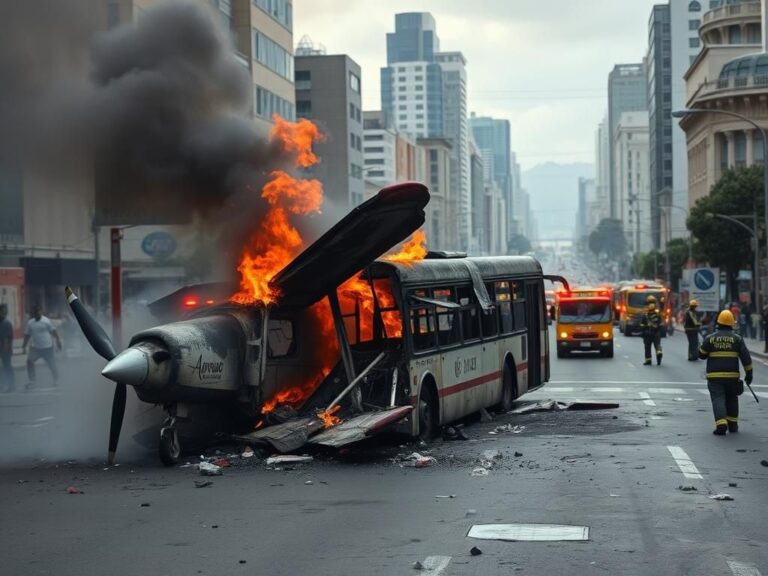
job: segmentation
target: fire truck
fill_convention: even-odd
[[[576,288],[570,291],[557,292],[556,321],[557,352],[558,358],[563,358],[575,352],[598,351],[602,357],[612,358],[614,353],[613,338],[613,318],[612,291],[608,288]]]

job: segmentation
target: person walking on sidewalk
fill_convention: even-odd
[[[753,304],[750,308],[751,332],[750,337],[753,339],[757,339],[761,336],[759,334],[761,318]]]
[[[28,381],[27,388],[33,387],[36,381],[35,374],[35,362],[42,358],[48,365],[53,377],[54,385],[58,382],[58,372],[53,345],[55,339],[57,349],[61,352],[62,346],[59,336],[50,319],[43,315],[40,306],[36,305],[33,310],[32,318],[28,321],[25,331],[22,352],[26,352],[27,344],[31,342],[27,362]]]
[[[694,361],[698,360],[698,350],[699,346],[698,341],[698,336],[701,325],[697,311],[698,301],[695,299],[691,299],[689,303],[684,322],[684,327],[688,342],[688,361]]]
[[[645,353],[645,358],[644,365],[652,365],[651,348],[652,343],[656,353],[657,366],[661,364],[663,352],[661,346],[661,331],[664,327],[660,313],[656,306],[656,298],[652,295],[647,296],[647,309],[641,320],[640,326],[642,330]]]
[[[699,350],[699,358],[707,360],[706,375],[715,421],[714,435],[722,435],[738,432],[738,424],[739,406],[738,397],[743,391],[743,384],[740,379],[739,360],[743,366],[746,374],[744,380],[749,385],[753,379],[753,370],[750,353],[742,337],[733,331],[737,323],[730,310],[720,311],[717,320],[717,331],[706,337]]]
[[[11,362],[14,331],[12,322],[7,318],[8,310],[8,306],[4,303],[0,305],[0,386],[3,386],[5,392],[13,392],[15,389],[15,383],[14,374]]]

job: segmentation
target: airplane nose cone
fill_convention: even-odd
[[[134,348],[128,348],[122,352],[109,362],[102,371],[102,375],[116,382],[129,385],[137,386],[143,384],[147,378],[149,366],[148,358],[141,350]]]

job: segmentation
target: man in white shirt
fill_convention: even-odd
[[[30,343],[30,347],[27,362],[27,369],[29,380],[27,389],[35,385],[35,362],[41,358],[47,363],[53,375],[54,385],[56,385],[58,378],[58,372],[55,359],[53,344],[55,339],[57,349],[61,352],[62,346],[58,334],[49,318],[43,315],[40,306],[34,306],[32,317],[28,322],[25,331],[22,352],[26,353],[27,344]]]

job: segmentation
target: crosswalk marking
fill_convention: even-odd
[[[624,391],[624,388],[616,388],[602,387],[599,387],[595,388],[589,388],[590,391],[595,392],[602,392],[619,393]]]
[[[654,394],[672,394],[679,395],[688,393],[684,390],[679,388],[649,388],[648,391]]]
[[[423,563],[423,569],[422,574],[433,576],[439,576],[452,560],[450,556],[428,556]]]
[[[760,572],[754,564],[750,564],[734,561],[728,561],[727,563],[731,571],[734,576],[761,576]]]
[[[561,393],[569,392],[573,392],[574,391],[574,387],[551,387],[547,386],[546,389],[547,391]]]
[[[678,467],[686,478],[693,479],[704,479],[686,452],[680,446],[667,446],[668,449],[678,466]]]
[[[643,399],[643,403],[646,405],[651,406],[656,406],[656,403],[651,399],[649,394],[645,392],[638,392],[639,396]]]

